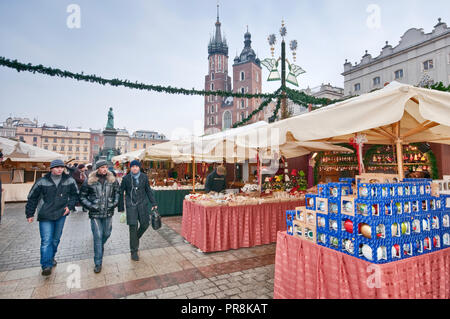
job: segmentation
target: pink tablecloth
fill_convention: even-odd
[[[276,203],[269,203],[260,205],[207,207],[185,200],[183,204],[182,231],[182,236],[193,245],[194,245],[204,252],[223,251],[245,247],[250,247],[272,243],[276,241],[277,237],[277,232],[281,230],[286,230],[286,210],[292,210],[299,206],[304,205],[304,200]]]
[[[376,265],[328,248],[317,245],[298,238],[287,235],[286,232],[278,232],[275,266],[274,293],[274,299],[318,299],[322,298],[337,299],[406,299],[430,298],[450,299],[450,248],[443,250],[386,264]]]

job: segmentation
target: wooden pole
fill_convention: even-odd
[[[395,141],[397,154],[398,172],[401,182],[404,178],[403,161],[403,157],[402,140],[400,134],[400,122],[396,122],[394,128],[395,126],[395,133],[396,137]]]
[[[192,160],[193,164],[193,192],[195,192],[195,183],[196,179],[195,178],[196,170],[195,165],[196,167],[195,158],[194,156],[193,158],[193,162]]]

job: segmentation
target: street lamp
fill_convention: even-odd
[[[281,80],[282,88],[282,93],[281,118],[284,119],[288,117],[285,88],[286,86],[286,81],[298,87],[297,77],[305,72],[302,68],[292,63],[292,65],[286,57],[285,41],[285,37],[287,34],[287,30],[285,26],[284,20],[282,20],[282,25],[280,29],[280,34],[282,38],[281,45],[281,57],[275,60],[274,55],[275,45],[277,41],[275,33],[268,36],[268,44],[269,42],[272,57],[265,59],[260,63],[270,71],[267,81],[276,81]],[[290,48],[292,52],[293,62],[296,62],[296,51],[299,43],[295,40],[290,41]],[[286,76],[286,61],[290,70]],[[278,68],[281,61],[281,78]]]

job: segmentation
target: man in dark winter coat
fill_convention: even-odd
[[[226,179],[225,181],[226,170],[224,166],[219,166],[211,173],[207,176],[205,186],[205,192],[208,193],[213,191],[214,192],[220,192],[225,191],[226,187]]]
[[[139,240],[142,236],[149,226],[150,220],[150,212],[149,203],[153,209],[157,209],[157,204],[154,198],[153,192],[150,187],[148,177],[139,170],[141,166],[139,161],[135,160],[130,163],[131,172],[123,178],[120,189],[119,212],[124,212],[124,191],[125,193],[127,224],[129,225],[130,237],[130,248],[132,260],[137,261],[139,260],[138,252],[139,244]],[[138,229],[138,223],[139,222],[140,226]]]
[[[79,192],[80,191],[83,184],[87,178],[86,171],[87,169],[84,164],[79,164],[75,169],[71,175],[75,180],[77,184]],[[81,203],[77,203],[76,207],[77,206],[82,206]],[[83,206],[82,210],[85,211],[86,211]]]
[[[33,186],[28,196],[28,200],[26,206],[26,217],[29,223],[33,222],[36,208],[38,212],[38,217],[41,240],[41,249],[40,247],[41,257],[42,275],[47,276],[51,274],[52,269],[56,264],[55,257],[62,233],[66,217],[69,213],[75,209],[75,205],[78,200],[78,192],[75,180],[64,172],[64,163],[60,160],[53,160],[50,166],[51,172],[38,180]]]
[[[94,264],[95,262],[94,272],[98,274],[101,270],[104,249],[104,245],[111,234],[112,228],[112,217],[119,201],[119,185],[115,177],[108,169],[108,163],[104,160],[99,160],[96,164],[97,169],[90,174],[88,178],[83,184],[80,191],[80,199],[83,206],[89,210],[89,217],[91,221],[91,225],[94,241]]]

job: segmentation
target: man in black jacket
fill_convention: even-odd
[[[112,228],[112,217],[119,201],[119,185],[115,177],[108,169],[108,163],[104,160],[99,160],[96,164],[97,169],[90,174],[88,178],[83,184],[80,191],[80,200],[84,208],[89,209],[89,217],[91,221],[91,226],[94,242],[94,264],[95,262],[94,273],[100,273],[102,266],[102,261],[104,249],[104,245],[111,234]]]
[[[56,264],[55,257],[62,233],[66,217],[69,213],[75,209],[75,205],[78,200],[78,192],[75,180],[64,172],[64,163],[60,160],[53,160],[50,166],[51,172],[38,180],[33,186],[28,196],[28,200],[26,206],[26,217],[29,223],[33,222],[36,208],[38,212],[38,217],[41,240],[41,259],[42,275],[47,276],[51,274],[52,269]]]
[[[205,186],[205,192],[208,193],[213,191],[218,193],[224,191],[225,191],[226,187],[226,179],[225,181],[226,170],[224,166],[219,166],[211,173],[207,176]]]
[[[142,236],[149,226],[150,220],[150,213],[149,202],[153,209],[157,209],[157,204],[155,200],[149,184],[148,177],[140,171],[140,161],[135,160],[130,163],[131,172],[122,179],[120,190],[119,207],[119,212],[124,212],[124,191],[125,193],[127,224],[129,225],[130,237],[130,243],[131,259],[135,261],[139,260],[138,252],[139,246],[139,240]],[[140,225],[138,229],[138,221]]]

